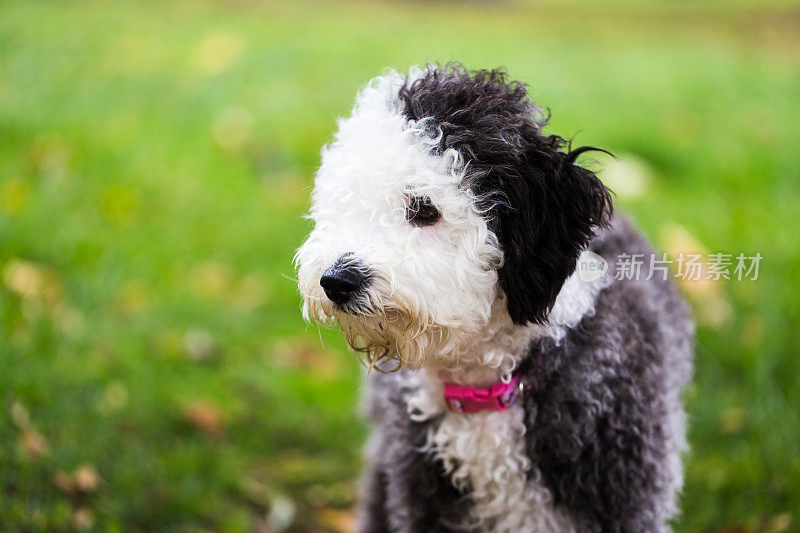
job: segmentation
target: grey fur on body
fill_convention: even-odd
[[[665,520],[675,513],[675,493],[681,482],[680,452],[686,447],[680,391],[690,377],[693,327],[688,310],[670,280],[614,280],[597,298],[594,315],[586,316],[559,344],[546,337],[533,343],[523,369],[527,454],[540,472],[557,505],[566,508],[583,532],[644,532],[665,530]],[[442,466],[431,452],[421,451],[432,423],[414,423],[407,414],[407,399],[413,392],[408,369],[393,373],[373,372],[369,377],[369,391],[365,407],[375,428],[372,462],[362,484],[363,495],[359,532],[461,531],[460,519],[468,514],[470,499],[453,488]],[[610,226],[591,241],[589,249],[605,258],[613,274],[618,254],[646,254],[642,272],[647,272],[652,249],[627,220],[615,215]]]

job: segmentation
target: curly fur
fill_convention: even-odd
[[[692,325],[683,302],[668,282],[600,279],[584,284],[573,271],[581,254],[591,250],[613,265],[616,254],[651,251],[626,220],[611,216],[610,194],[592,172],[574,163],[590,146],[573,150],[561,137],[542,134],[546,116],[527,99],[524,85],[508,81],[500,71],[469,72],[457,65],[412,70],[407,77],[392,71],[374,80],[359,93],[351,117],[341,120],[334,141],[324,149],[309,212],[316,226],[296,255],[305,317],[340,325],[349,343],[380,371],[370,373],[366,408],[375,428],[370,448],[370,468],[364,479],[360,531],[661,531],[676,511],[675,494],[681,484],[680,452],[686,447],[680,391],[690,375]],[[506,411],[465,415],[446,411],[442,397],[443,381],[482,386],[507,378],[516,370],[522,372],[527,389],[522,401]],[[355,266],[368,281],[346,304],[334,304],[320,287],[320,276],[333,264]],[[409,211],[421,197],[441,213],[434,223],[415,224]]]
[[[582,531],[662,531],[666,520],[677,512],[674,494],[683,482],[679,454],[686,449],[684,416],[679,393],[691,374],[691,341],[693,329],[686,306],[672,285],[664,281],[616,280],[598,297],[593,314],[558,343],[543,338],[532,346],[527,368],[528,392],[523,402],[529,417],[527,437],[528,455],[541,469],[558,502],[580,511]],[[612,269],[620,253],[640,253],[651,259],[652,250],[627,221],[619,218],[612,229],[592,242],[592,250],[604,257]]]
[[[586,147],[564,152],[565,140],[559,136],[541,134],[547,120],[540,110],[527,99],[525,85],[516,82],[508,83],[502,71],[479,71],[472,74],[457,64],[443,69],[429,69],[425,75],[405,84],[398,93],[406,116],[413,121],[425,120],[425,125],[438,131],[436,152],[458,151],[470,165],[468,187],[477,195],[504,252],[504,263],[498,272],[500,284],[508,298],[509,313],[516,324],[543,322],[562,285],[574,269],[576,260],[597,227],[602,226],[611,210],[610,194],[592,172],[573,164],[577,156],[594,148]]]
[[[311,214],[317,225],[298,252],[300,289],[305,301],[304,314],[324,323],[334,317],[353,347],[365,352],[370,361],[392,356],[409,366],[420,366],[425,353],[443,358],[455,357],[464,349],[465,333],[477,333],[490,316],[497,280],[497,268],[502,262],[502,252],[473,198],[459,187],[465,176],[465,160],[455,149],[434,155],[430,149],[439,141],[429,136],[425,121],[409,123],[403,115],[392,108],[397,105],[391,99],[406,80],[394,72],[373,81],[360,93],[351,117],[341,121],[334,141],[324,149],[313,195]],[[325,298],[318,281],[322,273],[342,255],[355,252],[372,270],[371,285],[357,305],[375,311],[371,314],[354,315],[340,312]],[[408,195],[429,196],[443,215],[436,227],[414,227],[406,222],[406,203]],[[446,258],[462,258],[451,262]]]

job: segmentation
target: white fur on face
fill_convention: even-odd
[[[351,117],[340,121],[334,141],[323,150],[322,163],[316,177],[310,216],[316,226],[298,252],[299,284],[304,300],[304,315],[320,322],[338,321],[352,347],[366,349],[369,358],[396,357],[406,365],[419,366],[425,354],[447,359],[465,348],[462,344],[488,322],[497,293],[497,269],[502,261],[502,252],[469,192],[460,186],[466,170],[460,155],[452,149],[441,155],[431,155],[430,148],[438,142],[426,130],[424,121],[410,122],[401,114],[395,97],[404,80],[396,72],[373,80],[359,95]],[[371,311],[357,316],[338,309],[325,295],[319,283],[321,275],[345,253],[364,264],[372,272],[369,284],[358,305]],[[432,226],[415,227],[406,220],[407,201],[412,196],[429,197],[443,216]]]

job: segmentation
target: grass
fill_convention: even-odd
[[[800,254],[797,242],[797,215],[800,211],[799,10],[794,6],[671,2],[421,3],[76,2],[51,3],[12,0],[0,4],[0,490],[0,530],[72,529],[126,530],[338,530],[348,527],[365,431],[355,408],[365,378],[338,334],[302,323],[290,259],[309,228],[302,218],[320,146],[330,139],[337,116],[346,114],[358,87],[384,68],[457,58],[473,67],[505,66],[553,111],[552,130],[614,151],[635,162],[638,195],[617,178],[618,202],[659,246],[671,251],[693,246],[719,252],[763,254],[759,280],[684,287],[699,316],[696,377],[686,396],[691,425],[685,489],[676,531],[800,531],[800,345]]]

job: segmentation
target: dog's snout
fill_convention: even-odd
[[[324,272],[320,280],[320,284],[328,298],[339,305],[343,305],[347,303],[363,288],[366,283],[367,279],[363,269],[357,264],[342,265],[337,263]]]

